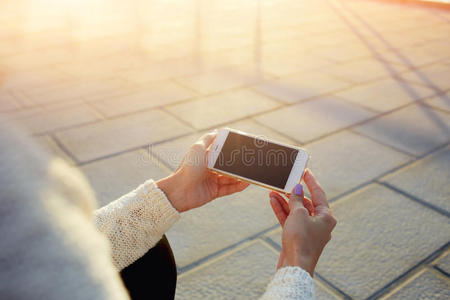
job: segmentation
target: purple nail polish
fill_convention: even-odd
[[[297,195],[302,196],[303,194],[303,188],[302,184],[297,184],[294,189],[294,194]]]

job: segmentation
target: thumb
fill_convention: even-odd
[[[217,130],[215,130],[204,135],[196,142],[202,144],[204,147],[204,149],[207,149],[212,143],[216,137],[217,135]]]
[[[297,184],[292,191],[292,192],[289,199],[289,205],[290,211],[292,211],[296,208],[304,208],[303,202],[304,198],[304,195],[303,188],[302,184]]]

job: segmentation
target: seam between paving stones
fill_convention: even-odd
[[[49,133],[48,135],[57,146],[69,157],[70,157],[77,167],[80,163],[80,162],[77,157],[74,156],[66,147],[66,146],[61,143],[53,134],[54,133]]]
[[[177,267],[178,274],[178,278],[182,278],[187,276],[192,273],[205,268],[206,267],[218,261],[220,261],[230,256],[238,251],[246,248],[258,242],[255,238],[254,240],[249,240],[242,243],[241,243],[228,251],[224,252],[220,255],[219,255],[212,257],[206,261],[201,264],[196,265],[189,269],[184,271],[180,270],[184,268],[179,268]]]
[[[263,235],[268,232],[278,227],[279,225],[278,223],[274,225],[252,235],[226,247],[219,250],[195,261],[177,269],[178,269],[178,274],[182,274],[213,259],[230,250],[234,249],[239,246],[247,242],[255,240],[259,238],[259,236]]]
[[[333,295],[337,296],[342,297],[345,299],[352,299],[352,298],[340,289],[333,284],[327,280],[317,272],[313,273],[318,277],[323,285],[332,292]],[[268,236],[260,236],[258,239],[262,241],[266,246],[270,248],[278,254],[281,252],[282,248]]]
[[[441,273],[441,275],[447,276],[446,277],[447,279],[450,278],[450,273],[448,273],[444,270],[439,267],[440,266],[434,265],[432,268],[437,271]]]
[[[379,297],[377,298],[386,299],[387,299],[394,294],[399,291],[410,283],[415,279],[417,278],[427,270],[426,265],[417,268],[417,270],[412,274],[408,277],[394,286],[387,292]]]
[[[444,271],[439,268],[435,268],[429,265],[425,265],[425,269],[436,275],[438,277],[443,279],[447,281],[450,281],[450,274]]]
[[[365,37],[360,34],[359,30],[355,28],[356,26],[350,22],[348,17],[344,16],[341,11],[345,11],[350,13],[356,19],[356,22],[360,23],[369,30],[372,34],[374,36],[383,43],[390,46],[390,43],[384,40],[377,31],[372,28],[365,20],[355,13],[346,5],[339,1],[340,6],[346,6],[339,9],[334,5],[327,1],[327,3],[332,9],[342,20],[357,37],[363,42],[370,51],[374,53],[376,57],[381,58],[383,57],[367,40]],[[420,77],[421,81],[427,82],[430,87],[439,94],[442,94],[443,91],[438,87],[433,84],[424,74],[417,72],[417,69],[412,69],[413,72]],[[385,61],[381,61],[378,59],[382,64],[387,71],[394,77],[398,76],[402,73],[394,69]],[[392,52],[404,62],[411,66],[411,62],[401,54],[395,48]]]
[[[450,218],[450,212],[447,211],[433,204],[427,202],[413,195],[386,182],[382,182],[379,181],[375,182],[387,188],[404,196],[410,200],[411,200],[424,206],[448,218]]]
[[[404,168],[406,168],[420,160],[424,159],[443,149],[449,145],[449,142],[439,146],[420,156],[416,157],[410,156],[411,158],[410,160],[398,166],[384,172],[370,180],[360,184],[359,185],[340,194],[334,197],[329,199],[329,202],[332,203],[337,201],[344,197],[357,191],[371,184],[376,183],[384,177],[394,173]]]
[[[409,106],[418,105],[422,105],[421,99],[416,101],[408,103],[388,111],[382,112],[378,112],[378,114],[358,122],[354,123],[350,125],[317,137],[307,141],[306,143],[292,137],[288,136],[277,130],[267,126],[262,123],[254,118],[266,113],[272,112],[282,108],[280,107],[262,112],[249,116],[248,117],[259,124],[269,128],[281,135],[287,137],[297,143],[305,146],[306,148],[310,144],[315,142],[346,130],[352,129],[354,127],[360,126],[382,117],[389,114],[394,113]],[[318,98],[312,98],[302,101],[301,103],[317,100]],[[364,110],[371,111],[366,108],[363,107]],[[338,97],[340,101],[343,98]]]
[[[369,30],[372,34],[374,36],[385,45],[391,46],[389,42],[384,39],[379,32],[378,32],[359,15],[352,10],[347,4],[343,4],[340,0],[339,2],[345,11],[350,13],[353,17],[357,19],[357,22],[361,24]],[[327,2],[333,9],[346,23],[350,28],[363,42],[370,51],[375,52],[373,48],[370,44],[358,31],[355,27],[346,20],[347,18],[337,11],[335,7],[328,2]],[[423,74],[415,68],[411,70],[419,77],[421,81],[425,83],[435,91],[440,93],[444,92],[438,87],[424,74]],[[399,52],[396,48],[392,52],[406,64],[406,65],[410,66],[412,65],[410,60]],[[390,68],[385,64],[384,64],[390,73],[400,73]]]
[[[373,294],[366,298],[368,300],[377,299],[393,290],[396,286],[400,285],[409,279],[410,275],[415,274],[422,266],[431,261],[450,246],[450,242],[447,242],[429,255],[423,259],[418,263],[402,274],[397,277],[389,283],[375,292]]]
[[[189,132],[184,134],[183,134],[169,138],[167,139],[152,143],[149,143],[130,148],[120,151],[102,156],[94,158],[89,160],[81,161],[76,165],[80,166],[83,166],[88,164],[106,159],[117,156],[134,151],[140,149],[145,149],[150,146],[154,146],[167,142],[171,141],[193,134],[193,132]]]
[[[352,298],[350,295],[346,294],[343,290],[339,288],[330,281],[323,276],[317,272],[313,273],[329,288],[333,290],[333,291],[337,293],[345,299],[351,300]]]
[[[412,153],[410,153],[402,149],[398,148],[395,146],[387,144],[373,137],[357,131],[353,128],[347,129],[354,134],[368,139],[378,144],[391,149],[397,152],[399,152],[408,156],[411,157],[417,158],[418,156]]]

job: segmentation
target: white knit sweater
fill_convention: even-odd
[[[28,139],[5,123],[0,121],[0,204],[0,299],[128,299],[128,295],[121,281],[118,272],[142,256],[161,239],[162,235],[179,219],[180,215],[172,206],[164,194],[152,180],[145,182],[135,190],[102,208],[95,210],[95,197],[88,183],[80,172],[59,159],[50,157],[32,144]],[[310,275],[299,267],[289,267],[278,270],[268,287],[262,299],[312,299],[314,292],[313,281]]]

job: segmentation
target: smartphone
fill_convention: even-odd
[[[295,185],[300,182],[309,159],[309,154],[304,149],[278,142],[268,140],[262,136],[251,135],[241,131],[228,128],[220,129],[214,142],[209,150],[208,157],[208,168],[216,172],[233,177],[274,190],[279,191],[283,193],[290,194]]]

